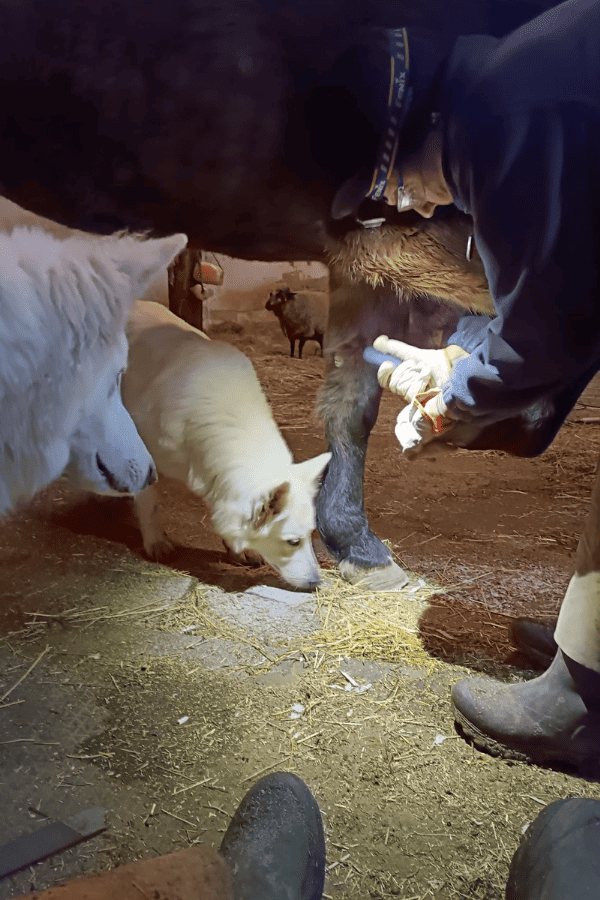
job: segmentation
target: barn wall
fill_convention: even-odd
[[[232,258],[219,254],[217,259],[224,270],[224,284],[219,287],[211,286],[212,296],[203,302],[204,326],[209,327],[221,322],[236,322],[240,324],[263,321],[271,322],[276,321],[272,313],[266,311],[264,307],[271,291],[285,287],[296,290],[328,291],[328,269],[320,263],[274,263],[250,262]],[[212,254],[205,253],[203,257],[209,261],[214,261]]]

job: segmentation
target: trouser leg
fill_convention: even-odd
[[[596,480],[592,494],[588,516],[576,555],[575,570],[564,599],[555,634],[559,648],[550,667],[541,677],[521,684],[509,684],[478,678],[458,682],[453,688],[452,698],[457,725],[464,735],[481,749],[510,758],[545,764],[573,765],[583,772],[589,769],[597,773],[600,756],[600,481]]]
[[[600,673],[600,461],[596,471],[596,479],[592,493],[588,517],[578,544],[575,561],[575,572],[571,579],[562,604],[555,633],[556,642],[567,656],[586,667]]]

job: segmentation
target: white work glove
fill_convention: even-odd
[[[396,366],[391,362],[384,362],[380,365],[377,375],[379,384],[402,397],[407,403],[411,403],[417,395],[435,389],[441,389],[448,380],[453,365],[457,360],[467,357],[468,353],[457,345],[451,345],[443,349],[421,349],[383,335],[378,337],[372,344],[376,350],[398,357],[402,362]]]
[[[395,432],[403,453],[408,458],[412,458],[422,451],[424,447],[436,438],[445,433],[454,426],[455,421],[447,415],[447,409],[440,389],[435,389],[418,394],[407,406],[402,409],[397,418]]]

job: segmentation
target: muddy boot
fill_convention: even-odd
[[[510,636],[513,643],[518,648],[519,652],[537,667],[545,670],[549,667],[556,654],[558,647],[554,638],[555,623],[549,625],[527,618],[519,618],[512,621],[510,625]]]
[[[506,900],[556,900],[594,898],[600,897],[600,800],[572,798],[557,801],[544,808],[528,830],[525,839],[514,855],[510,869],[506,892]]]
[[[305,783],[297,776],[287,773],[274,773],[261,778],[245,796],[233,817],[221,844],[220,851],[229,865],[233,878],[235,900],[321,900],[324,882],[325,848],[321,816],[317,803]]]
[[[585,771],[595,771],[600,755],[600,674],[575,662],[558,650],[550,668],[538,678],[519,684],[507,684],[487,678],[475,678],[457,682],[452,691],[452,701],[457,727],[477,748],[498,756],[542,765],[549,764],[569,765]]]

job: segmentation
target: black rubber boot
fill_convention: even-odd
[[[524,657],[538,668],[547,669],[550,665],[556,654],[558,647],[554,639],[555,621],[553,625],[549,625],[527,618],[519,618],[512,621],[510,627],[510,634],[512,641]]]
[[[559,650],[548,670],[538,678],[520,684],[507,684],[487,678],[475,678],[457,682],[452,691],[452,700],[457,727],[466,739],[472,741],[477,748],[498,756],[542,765],[553,764],[573,766],[587,773],[596,771],[600,757],[600,674],[573,661]]]
[[[572,798],[557,801],[544,808],[526,833],[526,837],[513,857],[506,889],[506,900],[595,900],[600,896],[600,801],[593,799]]]
[[[259,780],[245,796],[233,817],[221,844],[220,851],[229,865],[233,878],[235,900],[321,900],[324,885],[325,847],[321,815],[317,803],[306,784],[298,777],[289,773],[273,773]]]

